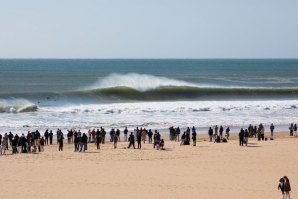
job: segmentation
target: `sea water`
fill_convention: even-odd
[[[286,126],[290,123],[298,121],[298,59],[278,59],[236,60],[232,59],[198,60],[189,59],[135,60],[58,59],[1,59],[0,64],[0,133],[11,131],[17,133],[24,133],[29,130],[44,129],[70,128],[81,129],[97,128],[101,126],[106,128],[143,127],[154,129],[165,129],[171,126],[178,126],[182,127],[193,126],[204,128],[216,125],[239,127],[245,127],[249,125],[262,123],[266,125],[273,123],[280,126]]]

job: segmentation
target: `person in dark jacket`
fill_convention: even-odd
[[[59,151],[63,151],[63,143],[64,137],[62,133],[60,133],[58,137],[58,139]]]
[[[140,130],[138,133],[137,131],[137,137],[138,149],[141,149],[142,133]]]
[[[85,152],[87,149],[88,140],[88,136],[84,133],[83,132],[82,139],[82,145],[80,151],[81,152],[83,148],[83,152]]]
[[[150,140],[148,140],[150,144],[152,144],[152,140],[153,132],[152,133],[151,129],[149,129],[148,134],[148,139]]]
[[[50,145],[52,145],[53,141],[53,133],[51,129],[49,135]]]
[[[48,143],[49,141],[49,133],[47,128],[44,134],[45,142],[46,145],[50,144]]]
[[[99,130],[96,132],[96,142],[97,150],[101,149],[100,148],[100,144],[102,141],[102,140]]]
[[[193,146],[196,146],[196,138],[197,134],[196,131],[193,131],[192,134]]]
[[[210,126],[208,132],[210,142],[212,142],[213,132],[213,130]]]
[[[128,149],[129,148],[130,148],[132,145],[135,150],[135,139],[133,134],[132,131],[128,139],[129,143]]]
[[[290,193],[291,189],[290,182],[287,176],[284,176],[284,186],[285,198],[289,198],[290,199]]]
[[[11,142],[12,146],[11,144],[12,148],[12,152],[13,154],[17,153],[17,150],[18,140],[16,136],[12,139],[12,144]]]
[[[244,140],[244,133],[245,133],[243,129],[241,128],[240,132],[239,133],[239,145],[242,146],[243,146]]]
[[[247,147],[248,142],[249,134],[249,133],[247,129],[245,129],[244,136],[244,141]]]

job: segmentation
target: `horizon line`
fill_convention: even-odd
[[[47,60],[45,59],[52,60],[67,60],[65,59],[72,60],[293,60],[298,59],[298,57],[296,58],[66,58],[68,57],[62,58],[57,58],[53,57],[49,58],[24,58],[16,57],[14,58],[0,58],[0,60],[14,60],[12,59],[19,60]]]

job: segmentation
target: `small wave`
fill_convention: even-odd
[[[205,112],[210,111],[212,110],[208,107],[206,108],[194,109],[191,111],[196,112]]]
[[[0,113],[19,113],[30,112],[34,112],[38,110],[38,106],[25,99],[1,99],[0,102]]]

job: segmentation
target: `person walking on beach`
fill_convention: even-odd
[[[244,140],[244,133],[245,133],[243,129],[242,127],[239,133],[239,145],[242,146],[243,146]]]
[[[132,145],[135,150],[135,139],[133,133],[132,131],[128,139],[129,143],[128,149],[129,148],[130,148]]]
[[[287,176],[284,176],[284,185],[285,199],[290,199],[290,193],[291,189],[290,182]]]
[[[272,139],[273,137],[274,132],[275,126],[274,128],[273,122],[270,126],[271,136]]]
[[[279,190],[280,190],[282,194],[282,197],[280,198],[285,199],[285,180],[286,179],[282,178],[279,180],[278,189]]]
[[[209,141],[212,142],[213,132],[213,130],[210,126],[208,132],[209,137]]]

